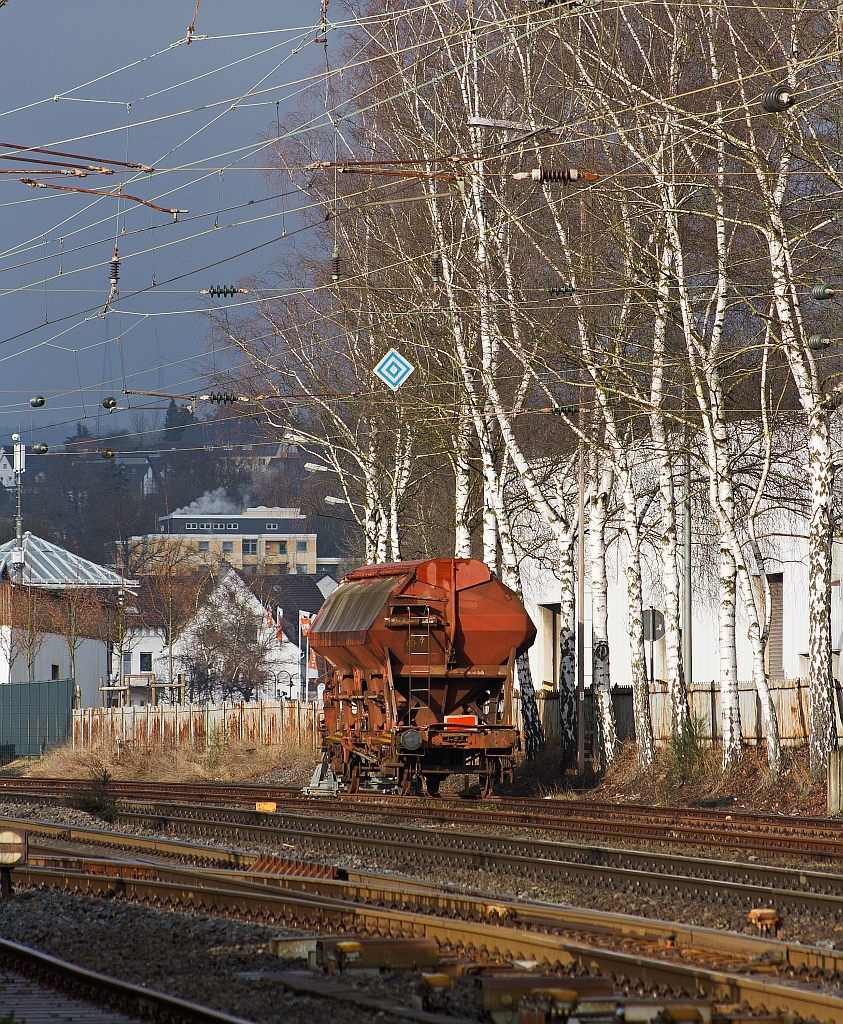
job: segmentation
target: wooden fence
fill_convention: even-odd
[[[768,682],[776,708],[781,744],[787,746],[799,746],[807,740],[809,716],[808,703],[808,681],[803,679],[773,680]],[[689,701],[692,715],[700,727],[701,737],[710,741],[721,739],[721,705],[719,687],[716,681],[699,682],[695,681],[689,690]],[[757,745],[762,737],[760,706],[755,687],[751,679],[738,682],[741,725],[744,742]],[[670,708],[665,684],[657,680],[651,690],[651,713],[656,737],[661,739],[670,736]],[[839,682],[835,680],[836,698],[836,721],[838,737],[843,736],[843,723],[840,716],[842,695]]]
[[[770,680],[769,684],[776,707],[781,744],[787,746],[799,746],[808,740],[808,682],[802,679],[786,680]],[[690,711],[698,726],[701,740],[709,742],[721,740],[721,701],[717,681],[695,681],[689,689]],[[756,746],[763,737],[760,722],[760,708],[756,690],[752,680],[743,680],[738,683],[741,726],[744,743]],[[657,680],[650,686],[650,708],[656,742],[665,742],[671,735],[670,707],[665,681]],[[631,687],[614,687],[612,692],[619,735],[634,737]],[[558,692],[544,691],[537,694],[538,704],[547,739],[556,738],[558,734]],[[839,682],[835,680],[836,698],[836,717],[838,737],[843,741],[843,691]],[[588,688],[586,694],[586,733],[590,735],[592,710]]]
[[[289,740],[318,752],[321,744],[321,708],[316,702],[282,701],[275,702],[169,706],[137,706],[74,710],[72,736],[75,750],[120,742],[139,747],[163,749],[186,743],[208,746],[214,743],[239,742],[270,745]],[[799,745],[807,740],[808,696],[806,680],[770,680],[770,685],[778,712],[780,738],[783,745]],[[691,712],[699,726],[701,740],[720,739],[720,695],[715,682],[694,682],[689,693]],[[746,743],[757,744],[761,735],[759,705],[752,681],[740,681],[739,687],[742,734]],[[656,742],[664,742],[670,735],[670,710],[665,683],[658,680],[650,687],[651,714]],[[558,737],[558,692],[541,690],[536,694],[539,712],[548,740]],[[612,691],[620,735],[634,736],[629,687],[617,687]],[[837,683],[837,734],[843,739],[843,725],[840,715],[843,696]],[[587,733],[591,728],[591,700],[586,701]],[[514,710],[520,726],[520,700],[516,694]]]
[[[120,743],[135,747],[163,749],[185,744],[208,747],[216,743],[238,742],[269,745],[289,742],[318,751],[321,745],[321,707],[315,703],[295,700],[277,702],[208,704],[204,705],[149,705],[73,710],[73,749],[88,749]]]

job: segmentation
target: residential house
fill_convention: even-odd
[[[14,471],[12,462],[6,454],[4,449],[0,447],[0,487],[7,489],[13,489],[16,483]]]
[[[107,623],[126,583],[120,575],[27,532],[23,537],[23,583],[16,584],[16,541],[12,540],[0,546],[0,684],[75,678],[81,707],[100,706],[100,680],[108,676]],[[68,620],[68,611],[73,613],[76,627],[70,638],[55,625]]]
[[[120,655],[120,668],[123,690],[114,702],[139,705],[156,702],[163,697],[171,700],[184,699],[189,693],[171,693],[171,680],[179,687],[189,688],[191,671],[202,643],[202,633],[210,625],[223,623],[235,607],[255,624],[254,645],[268,654],[269,677],[252,699],[269,699],[297,694],[299,685],[300,659],[297,639],[281,629],[274,609],[270,610],[250,588],[245,578],[224,564],[218,574],[206,577],[205,585],[197,588],[196,610],[180,627],[172,642],[172,651],[167,639],[167,628],[160,611],[164,603],[152,601],[149,591],[156,583],[148,578],[139,581],[135,602],[127,619],[128,626]]]

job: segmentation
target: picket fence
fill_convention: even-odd
[[[149,749],[166,749],[186,744],[209,747],[216,743],[236,742],[259,745],[272,745],[292,741],[297,745],[318,751],[321,745],[321,709],[316,703],[293,700],[282,700],[275,702],[168,705],[153,705],[79,709],[73,712],[72,735],[73,748],[79,750],[120,744]]]

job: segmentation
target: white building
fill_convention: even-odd
[[[13,489],[16,485],[13,465],[6,454],[4,449],[0,447],[0,487],[7,489]]]
[[[225,571],[191,621],[186,624],[172,643],[172,671],[174,678],[184,674],[199,633],[211,620],[225,618],[224,607],[238,604],[260,623],[257,643],[269,647],[269,681],[257,698],[267,699],[298,694],[300,681],[300,648],[284,636],[279,625],[270,621],[266,608],[234,570]],[[170,681],[170,651],[164,627],[148,622],[128,630],[120,658],[119,672],[124,686],[129,686],[124,698],[128,704],[143,705],[151,701],[153,684],[158,692],[165,691]]]
[[[10,586],[16,577],[13,556],[16,546],[15,539],[0,546],[0,586],[5,585],[4,590],[9,606],[0,611],[0,684],[66,679],[74,676],[71,665],[71,651],[65,636],[39,627],[31,645],[33,653],[31,672],[24,651],[20,627],[10,626],[11,601],[22,599],[15,591],[46,591],[59,603],[71,588],[103,592],[108,599],[125,584],[118,574],[26,532],[23,538],[23,586]],[[107,674],[107,645],[103,639],[90,637],[79,638],[75,651],[75,681],[78,688],[82,707],[96,707],[100,705],[100,680]]]
[[[808,537],[783,532],[776,539],[766,565],[771,594],[771,628],[767,648],[767,666],[770,679],[805,679],[808,671]],[[525,603],[539,631],[530,656],[535,683],[558,679],[559,595],[556,577],[532,563],[525,572]],[[692,565],[692,650],[693,680],[698,681],[718,680],[720,674],[717,581],[711,570]],[[609,637],[612,685],[630,685],[628,622],[628,604],[623,573],[625,554],[622,537],[612,544],[607,553]],[[843,597],[840,586],[840,568],[843,563],[843,544],[837,540],[833,547],[832,598],[832,640],[834,677],[839,679],[839,654],[843,644]],[[739,679],[750,679],[752,654],[747,635],[747,622],[739,594],[736,603],[736,639]],[[643,606],[662,610],[659,576],[649,568],[657,559],[642,559]],[[590,682],[591,594],[588,562],[585,575],[585,654],[586,686]],[[664,639],[654,642],[654,679],[664,678]],[[649,665],[650,643],[646,643],[646,651]]]

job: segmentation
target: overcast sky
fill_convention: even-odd
[[[94,0],[9,0],[0,10],[0,143],[44,147],[101,159],[127,160],[153,166],[153,176],[137,172],[40,179],[55,184],[124,191],[164,206],[190,210],[175,223],[170,215],[117,199],[29,188],[18,179],[37,166],[0,160],[0,192],[0,445],[8,445],[12,431],[23,428],[27,437],[58,444],[84,416],[94,433],[129,427],[137,418],[123,411],[97,421],[101,399],[128,389],[192,394],[199,390],[207,338],[199,290],[260,272],[295,242],[276,240],[292,226],[278,199],[244,207],[267,194],[252,148],[271,123],[297,107],[300,80],[324,62],[324,50],[312,43],[319,16],[319,0],[201,0],[192,44],[183,43],[196,0],[147,0],[140,4]],[[103,319],[98,314],[109,294],[109,265],[116,237],[120,256],[120,298]],[[29,397],[45,395],[46,406],[31,413]],[[234,257],[204,272],[199,268]]]

